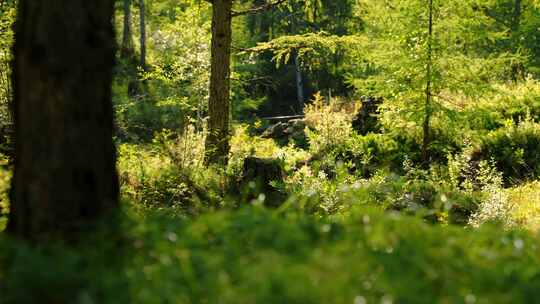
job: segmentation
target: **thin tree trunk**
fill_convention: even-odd
[[[144,0],[140,0],[140,54],[140,65],[143,70],[146,71],[146,23],[145,18],[146,20],[145,2]]]
[[[121,50],[121,57],[127,59],[131,59],[134,55],[134,46],[132,30],[131,0],[123,0],[124,8],[124,15],[123,34]]]
[[[294,59],[295,78],[297,101],[299,108],[299,112],[303,112],[304,103],[305,99],[304,96],[304,82],[301,68],[301,64],[299,56],[299,51],[295,50],[293,55]],[[291,16],[291,21],[290,25],[291,33],[295,34],[299,33],[296,31],[298,30],[296,17],[293,13]]]
[[[304,83],[301,66],[299,55],[297,51],[295,51],[294,54],[295,73],[296,77],[297,100],[298,102],[300,112],[303,112],[305,98],[304,95]]]
[[[206,150],[205,160],[207,164],[216,163],[226,163],[228,159],[228,155],[230,148],[229,140],[230,138],[229,121],[230,109],[230,60],[232,37],[231,15],[232,11],[232,0],[213,0],[211,62],[210,93],[209,102],[209,119],[208,121],[209,133],[207,137],[205,146]]]
[[[423,136],[422,153],[422,157],[424,164],[428,165],[430,154],[429,156],[430,133],[430,122],[432,111],[431,107],[432,87],[432,63],[433,25],[433,0],[429,0],[429,19],[427,60],[426,80],[425,101],[425,114],[423,126]]]
[[[13,69],[15,124],[16,133],[14,175],[12,180],[11,201],[8,231],[16,236],[36,240],[59,236],[69,239],[74,237],[89,224],[118,206],[118,183],[115,165],[115,150],[112,139],[113,133],[113,115],[111,97],[112,67],[114,62],[115,40],[112,24],[113,0],[19,0],[18,20],[16,24]]]

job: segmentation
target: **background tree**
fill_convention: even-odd
[[[207,163],[226,163],[230,147],[229,141],[230,137],[230,130],[229,126],[230,116],[230,85],[231,63],[232,29],[232,17],[241,15],[258,13],[270,9],[285,1],[279,0],[271,3],[267,3],[242,12],[233,12],[233,0],[209,0],[212,5],[212,31],[211,54],[211,68],[209,100],[208,115],[208,134],[205,145],[206,151],[206,155],[205,159]]]
[[[226,163],[230,147],[229,142],[230,133],[229,128],[230,104],[230,60],[232,37],[232,0],[212,0],[212,31],[211,54],[211,68],[208,115],[208,128],[209,132],[206,141],[206,163]]]
[[[392,128],[401,123],[403,129],[413,133],[420,145],[423,163],[433,158],[443,159],[446,155],[432,155],[430,149],[438,144],[438,136],[444,137],[451,132],[448,128],[434,130],[432,125],[435,119],[439,126],[452,124],[444,121],[450,119],[452,112],[460,101],[453,99],[465,96],[478,96],[490,88],[489,83],[497,81],[503,77],[505,65],[512,61],[512,57],[505,54],[486,54],[479,46],[488,44],[502,34],[498,30],[486,31],[486,24],[490,24],[490,20],[475,8],[474,1],[457,1],[423,0],[403,2],[399,1],[377,1],[365,0],[361,2],[366,29],[366,36],[370,42],[364,57],[364,67],[357,70],[351,81],[361,93],[385,98],[383,121]]]
[[[146,11],[145,0],[140,0],[139,2],[140,34],[140,66],[143,71],[146,71],[146,55],[147,51],[146,38]]]
[[[87,0],[20,0],[18,8],[18,19],[16,24],[13,69],[15,122],[16,137],[14,174],[11,195],[11,212],[9,216],[8,231],[17,236],[33,239],[42,239],[56,234],[69,238],[74,236],[90,222],[118,206],[118,184],[115,163],[115,150],[112,140],[113,135],[111,93],[112,68],[114,61],[115,40],[112,26],[113,0]]]
[[[124,14],[123,25],[123,32],[121,48],[121,57],[125,59],[132,59],[135,54],[133,38],[132,23],[132,17],[131,8],[132,0],[123,0],[123,10]]]
[[[319,37],[326,36],[336,36],[334,37],[357,35],[361,32],[361,19],[355,16],[354,1],[348,0],[341,1],[319,0],[291,0],[271,11],[255,15],[246,15],[248,31],[243,40],[234,43],[241,44],[243,48],[251,48],[258,44],[267,43],[280,52],[286,47],[292,47],[294,43],[285,37],[294,37],[298,47],[290,53],[286,61],[276,66],[271,52],[261,52],[255,56],[238,57],[236,70],[245,71],[243,75],[247,81],[240,84],[245,93],[235,95],[235,104],[245,103],[248,99],[260,100],[260,105],[254,113],[260,116],[278,116],[302,112],[302,101],[308,100],[312,94],[319,91],[324,95],[350,95],[353,91],[347,83],[346,75],[350,72],[349,57],[346,47],[338,47],[338,50],[316,54],[306,49],[318,43],[311,39],[313,33],[320,33]],[[301,39],[301,35],[306,35],[306,40]]]
[[[480,11],[492,22],[486,23],[486,30],[491,31],[497,30],[503,34],[493,40],[490,44],[484,45],[485,51],[493,53],[511,53],[514,57],[507,73],[514,81],[523,79],[528,73],[539,75],[538,65],[540,62],[540,50],[537,46],[540,39],[540,34],[538,30],[540,26],[540,11],[536,0],[491,0],[487,1],[475,1],[474,8]]]

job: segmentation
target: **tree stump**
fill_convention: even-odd
[[[239,182],[239,187],[243,198],[249,201],[259,198],[264,194],[264,205],[268,207],[278,207],[285,200],[286,195],[271,184],[274,182],[282,183],[284,174],[282,164],[280,160],[274,159],[251,157],[244,159],[243,172]]]

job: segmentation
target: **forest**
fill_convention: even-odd
[[[0,304],[49,303],[347,303],[351,304],[446,303],[539,303],[540,294],[540,0],[0,0]]]

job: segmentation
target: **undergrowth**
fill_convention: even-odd
[[[144,217],[128,211],[128,218],[117,222],[122,233],[114,235],[109,228],[101,229],[77,248],[50,244],[37,250],[0,236],[0,279],[1,303],[244,303],[533,303],[540,295],[540,250],[537,237],[518,231],[505,231],[489,225],[476,230],[428,225],[419,219],[403,216],[395,212],[385,215],[378,211],[356,207],[347,217],[339,216],[319,219],[294,212],[275,212],[258,208],[244,208],[234,212],[217,212],[192,219],[175,218],[160,212],[147,212]]]

